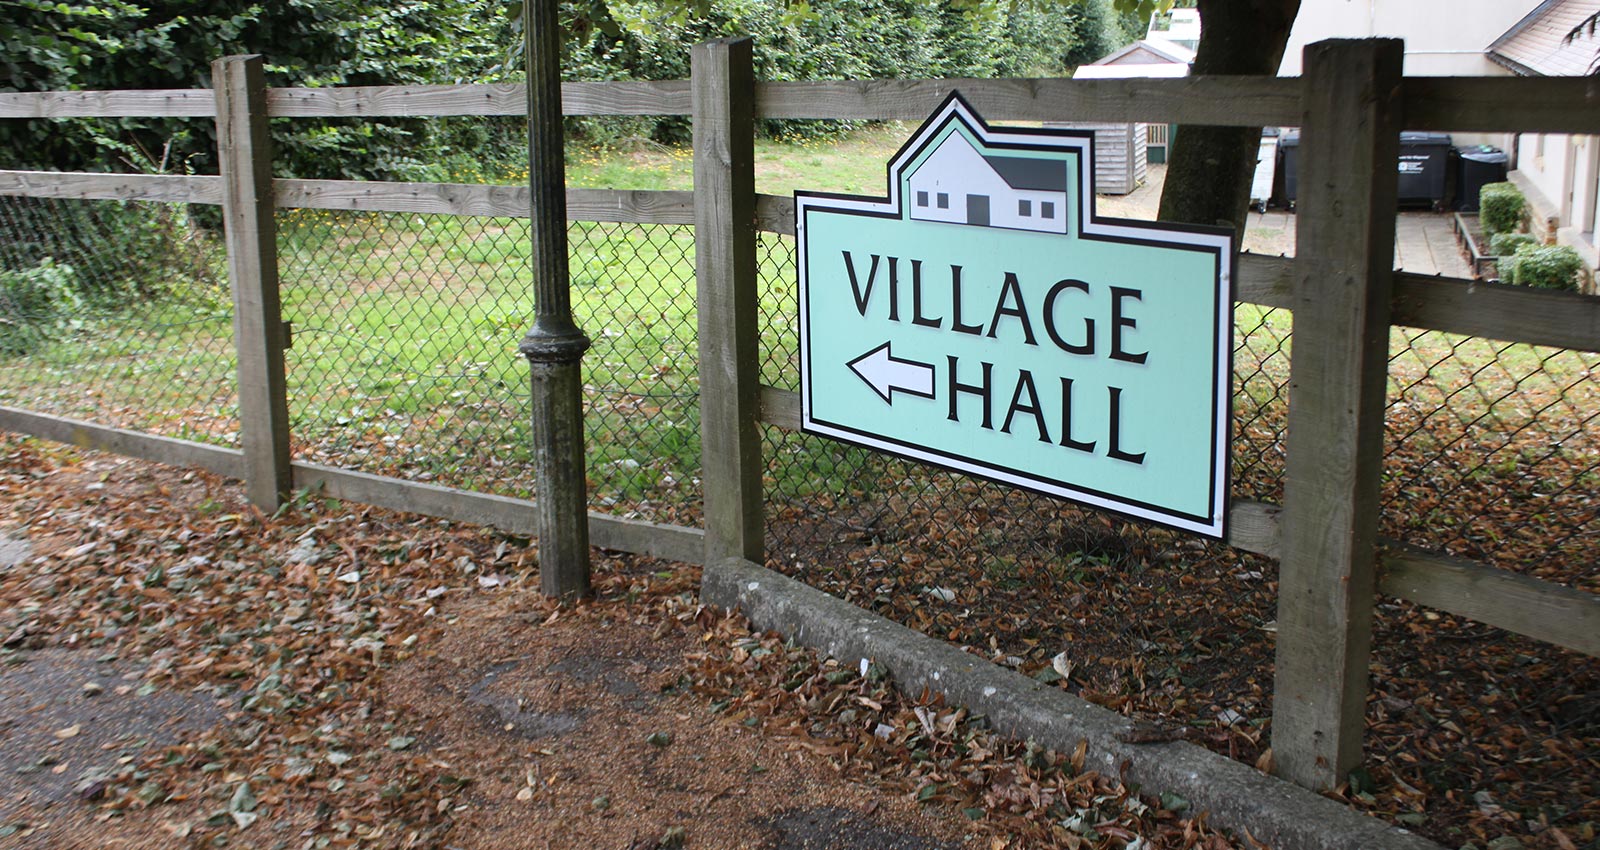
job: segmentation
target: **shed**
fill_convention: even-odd
[[[1147,169],[1147,151],[1146,124],[1138,123],[1049,122],[1047,126],[1092,131],[1094,136],[1094,192],[1102,194],[1124,195],[1132,192],[1145,180]]]
[[[1160,39],[1145,39],[1123,48],[1091,64],[1080,66],[1073,75],[1075,79],[1177,78],[1187,76],[1194,55],[1193,51],[1181,45]],[[1097,173],[1098,192],[1124,195],[1144,179],[1146,162],[1166,163],[1172,128],[1166,124],[1148,125],[1140,123],[1132,125],[1139,138],[1136,142],[1139,151],[1133,175],[1100,177]],[[1105,187],[1124,184],[1130,187],[1119,192]],[[1096,156],[1103,156],[1097,130]]]

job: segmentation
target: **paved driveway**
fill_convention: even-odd
[[[1404,270],[1424,274],[1466,278],[1471,277],[1469,266],[1461,254],[1454,239],[1451,214],[1402,210],[1397,216],[1395,266]],[[1273,208],[1265,212],[1250,211],[1247,226],[1244,249],[1251,252],[1278,255],[1293,255],[1297,214]],[[1166,171],[1165,165],[1151,165],[1145,185],[1126,196],[1099,195],[1096,207],[1099,214],[1117,217],[1153,220],[1156,216]]]

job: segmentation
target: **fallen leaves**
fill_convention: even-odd
[[[82,490],[30,474],[56,463],[26,448],[0,469],[0,487],[14,516],[38,532],[39,554],[24,568],[0,576],[0,633],[6,653],[58,644],[146,660],[140,695],[167,687],[201,691],[227,705],[231,729],[212,738],[159,752],[107,775],[84,776],[77,793],[113,814],[151,807],[196,807],[182,829],[196,843],[283,817],[336,847],[441,844],[451,829],[453,787],[400,717],[387,716],[371,685],[378,674],[434,637],[457,599],[516,592],[526,572],[521,546],[479,529],[309,499],[274,517],[263,516],[202,476],[164,496],[118,474],[86,501]],[[805,576],[825,589],[1151,724],[1153,741],[1181,735],[1268,770],[1268,728],[1275,572],[1270,563],[1221,550],[1187,547],[1171,537],[1060,512],[1041,515],[1038,539],[1071,541],[1076,554],[1037,564],[1005,550],[1027,524],[997,530],[929,516],[944,539],[975,553],[970,560],[939,560],[904,542],[862,537],[854,550]],[[1585,847],[1596,841],[1600,740],[1593,664],[1542,646],[1401,605],[1379,610],[1368,729],[1373,756],[1367,781],[1341,791],[1351,804],[1459,845],[1518,835],[1525,847]],[[932,701],[905,698],[866,661],[830,662],[707,614],[697,686],[740,729],[759,729],[830,760],[841,772],[891,786],[909,798],[956,806],[980,832],[1016,846],[1231,847],[1178,797],[1145,799],[1085,767],[1085,749],[1059,755],[995,738],[975,719]],[[553,606],[529,612],[548,625],[565,616]],[[256,798],[252,809],[233,802],[245,785]],[[990,497],[976,490],[963,492],[976,505]]]
[[[929,697],[911,698],[897,691],[881,669],[869,663],[849,666],[782,642],[776,635],[751,635],[741,618],[727,617],[703,625],[716,639],[705,645],[727,649],[705,653],[696,674],[697,689],[730,723],[761,728],[763,734],[789,739],[793,745],[827,757],[838,771],[892,787],[922,803],[952,805],[999,846],[1058,847],[1118,847],[1225,848],[1239,846],[1198,819],[1184,817],[1158,800],[1145,801],[1115,778],[1085,769],[1086,742],[1068,756],[995,736],[981,719]]]

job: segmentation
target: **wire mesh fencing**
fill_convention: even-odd
[[[0,405],[225,446],[237,445],[239,432],[230,292],[215,208],[166,203],[8,197],[0,197]]]
[[[767,428],[769,565],[807,583],[1113,709],[1173,720],[1210,748],[1250,763],[1267,763],[1275,645],[1276,562],[1053,499],[775,427]],[[1595,430],[1597,355],[1394,328],[1381,531],[1387,536],[1593,591],[1598,575]],[[1600,731],[1600,662],[1530,639],[1386,598],[1377,611],[1369,722],[1370,774],[1348,792],[1355,802],[1461,843],[1481,836],[1498,817],[1527,835],[1530,823],[1593,821],[1600,810],[1593,791]],[[1233,497],[1282,502],[1293,317],[1284,310],[1240,303],[1235,310]],[[793,239],[768,235],[762,240],[762,380],[797,390]]]
[[[1426,548],[1480,561],[1593,592],[1600,591],[1600,514],[1595,497],[1600,480],[1600,440],[1596,437],[1600,406],[1600,354],[1465,337],[1438,332],[1396,329],[1389,368],[1390,396],[1385,463],[1384,529],[1389,536]]]
[[[280,264],[285,319],[293,325],[293,344],[286,356],[295,455],[319,463],[513,497],[534,496],[529,369],[517,346],[534,319],[528,224],[526,219],[295,210],[279,214]],[[691,229],[681,226],[575,223],[568,229],[574,317],[594,341],[583,361],[591,502],[600,508],[665,521],[692,510],[698,498],[699,447]]]

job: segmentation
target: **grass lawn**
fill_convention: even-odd
[[[860,129],[839,141],[811,140],[790,143],[758,138],[755,144],[756,190],[765,194],[787,195],[798,189],[881,195],[887,191],[886,163],[915,128],[899,121]],[[656,190],[692,190],[693,184],[692,152],[687,148],[652,146],[629,152],[580,150],[567,153],[568,184],[575,187]]]

